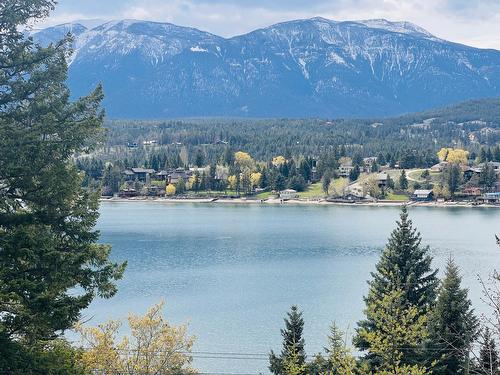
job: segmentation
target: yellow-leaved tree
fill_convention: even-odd
[[[228,183],[230,190],[236,190],[238,179],[236,175],[232,175],[228,177]]]
[[[286,163],[286,158],[280,155],[278,156],[277,156],[272,159],[272,163],[275,167],[279,167]]]
[[[447,148],[441,148],[441,149],[437,154],[438,158],[442,161],[446,161],[450,163],[465,164],[466,164],[468,160],[469,152],[465,150],[461,149]]]
[[[175,326],[169,324],[163,317],[163,309],[164,303],[162,302],[150,308],[144,316],[130,315],[127,320],[131,331],[130,336],[125,336],[118,342],[117,335],[121,325],[118,321],[112,321],[93,327],[84,327],[80,325],[75,328],[81,334],[84,350],[81,359],[83,365],[89,372],[107,375],[153,375],[160,374],[164,375],[195,374],[196,370],[191,367],[192,358],[190,354],[195,338],[187,334],[187,325]]]
[[[250,182],[251,180],[252,187],[257,187],[260,185],[262,177],[262,174],[259,172],[253,172],[255,173],[251,173],[250,178]]]
[[[166,194],[167,196],[171,196],[175,195],[176,191],[176,189],[175,185],[171,184],[168,184],[166,187]]]
[[[235,163],[242,171],[251,169],[253,167],[254,161],[251,156],[247,153],[245,152],[239,151],[235,153]]]

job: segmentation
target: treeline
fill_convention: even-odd
[[[468,102],[442,109],[387,119],[337,120],[321,120],[317,119],[299,120],[273,119],[258,120],[242,119],[204,119],[161,121],[145,121],[115,120],[106,122],[107,134],[105,153],[118,153],[121,159],[134,157],[143,162],[149,157],[150,150],[161,146],[168,155],[179,153],[179,148],[186,147],[188,155],[188,163],[193,163],[198,150],[202,150],[210,163],[215,163],[226,145],[236,151],[244,150],[258,160],[268,160],[277,155],[289,157],[307,156],[316,157],[342,145],[346,148],[347,155],[351,157],[358,153],[365,157],[376,155],[380,153],[391,153],[399,158],[405,154],[434,154],[442,147],[456,146],[478,152],[481,144],[487,146],[494,146],[500,139],[500,99]],[[131,150],[126,148],[127,144],[136,144],[140,150]],[[144,141],[155,141],[157,146],[143,146]]]
[[[495,286],[485,289],[485,298],[495,309],[493,317],[479,319],[472,308],[466,288],[462,286],[459,269],[450,257],[442,280],[437,279],[437,270],[432,267],[432,259],[429,254],[429,249],[421,245],[421,238],[409,219],[407,209],[403,208],[397,227],[392,233],[369,283],[369,291],[366,297],[365,319],[358,322],[353,340],[354,347],[362,353],[357,359],[352,353],[345,334],[333,322],[328,337],[328,343],[323,353],[319,353],[308,359],[306,354],[303,333],[305,323],[301,313],[294,305],[285,318],[285,327],[281,331],[283,342],[281,351],[278,355],[272,350],[269,356],[269,370],[276,375],[315,375],[326,374],[353,375],[376,374],[380,375],[471,374],[495,375],[500,373],[498,354],[495,340],[500,331],[500,326],[496,318],[499,312],[498,303],[500,296]]]

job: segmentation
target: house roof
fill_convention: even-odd
[[[287,189],[280,192],[281,193],[297,193],[297,191],[293,189]]]
[[[387,180],[388,178],[388,174],[384,173],[381,173],[377,175],[377,179],[380,180]]]
[[[414,195],[428,195],[432,193],[434,191],[430,190],[419,189],[414,191]]]
[[[155,173],[155,170],[153,169],[137,168],[131,168],[131,170],[135,173]]]

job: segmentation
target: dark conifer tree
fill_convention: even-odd
[[[283,365],[291,357],[292,353],[298,356],[298,365],[305,365],[306,358],[303,335],[304,321],[302,317],[302,313],[298,310],[297,306],[292,306],[290,312],[287,313],[287,316],[284,320],[285,328],[280,331],[283,338],[283,344],[281,353],[278,357],[272,350],[269,356],[270,364],[269,368],[272,373],[276,375],[285,375]]]
[[[468,290],[461,287],[461,279],[458,268],[451,258],[446,265],[445,276],[440,287],[436,304],[430,316],[429,323],[429,336],[426,351],[429,364],[436,361],[433,373],[440,375],[452,375],[465,373],[466,368],[468,368],[469,354],[472,343],[477,336],[478,322],[471,307],[471,302],[468,297]]]
[[[405,190],[408,188],[408,179],[407,179],[405,170],[403,169],[400,176],[399,181],[399,185],[400,189]]]
[[[364,298],[367,306],[371,305],[377,300],[382,300],[384,296],[396,290],[403,290],[403,296],[402,301],[408,306],[418,307],[420,315],[427,314],[435,302],[438,280],[436,276],[438,270],[433,270],[431,266],[432,258],[428,253],[430,248],[421,246],[421,236],[413,226],[412,222],[408,217],[407,207],[403,207],[396,229],[392,233],[379,261],[376,266],[376,272],[372,272],[372,279],[369,283],[370,289],[368,296]],[[363,328],[368,331],[378,330],[377,324],[372,316],[367,315],[365,320],[358,322],[358,329]],[[404,362],[410,364],[416,363],[420,360],[421,356],[415,349],[404,350]],[[356,334],[354,344],[361,350],[369,350],[369,345]],[[377,360],[369,355],[367,359]]]
[[[115,280],[121,277],[124,266],[109,261],[110,246],[98,244],[99,234],[94,228],[98,217],[98,195],[82,188],[82,177],[72,161],[72,155],[92,149],[98,135],[102,133],[103,114],[100,105],[103,96],[100,86],[88,96],[72,102],[66,85],[67,75],[68,38],[44,48],[37,45],[22,31],[26,24],[44,18],[54,6],[55,0],[1,0],[0,6],[0,120],[0,272],[0,357],[8,359],[13,357],[3,353],[14,347],[18,351],[25,346],[30,352],[56,338],[79,320],[81,311],[87,307],[96,296],[110,297],[116,293]],[[16,372],[15,363],[3,363],[0,369],[1,374],[15,374],[48,373],[23,365],[21,372]],[[98,168],[102,174],[102,161]]]
[[[499,357],[494,338],[493,338],[490,330],[487,326],[482,333],[481,342],[481,346],[479,356],[477,369],[476,373],[480,374],[489,375],[496,375],[500,374],[500,368]]]

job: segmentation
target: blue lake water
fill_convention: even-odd
[[[174,324],[190,322],[190,333],[197,335],[195,365],[201,372],[251,374],[268,373],[266,355],[271,348],[280,351],[282,318],[292,304],[297,304],[304,312],[306,349],[310,357],[326,344],[329,324],[333,321],[350,332],[362,316],[363,296],[367,290],[366,283],[399,214],[398,207],[334,206],[170,204],[150,202],[104,202],[101,207],[101,216],[98,224],[102,242],[113,244],[112,259],[119,261],[128,260],[128,266],[117,295],[109,300],[96,300],[83,315],[95,324],[111,318],[125,318],[129,312],[144,313],[149,306],[164,299],[166,318]],[[464,280],[477,310],[487,311],[481,300],[481,288],[477,279],[479,275],[486,279],[495,268],[500,269],[500,249],[495,245],[494,233],[500,233],[500,210],[483,208],[432,208],[419,207],[410,209],[410,216],[422,234],[424,244],[430,244],[435,266],[442,269],[447,258],[452,255],[462,270]]]

